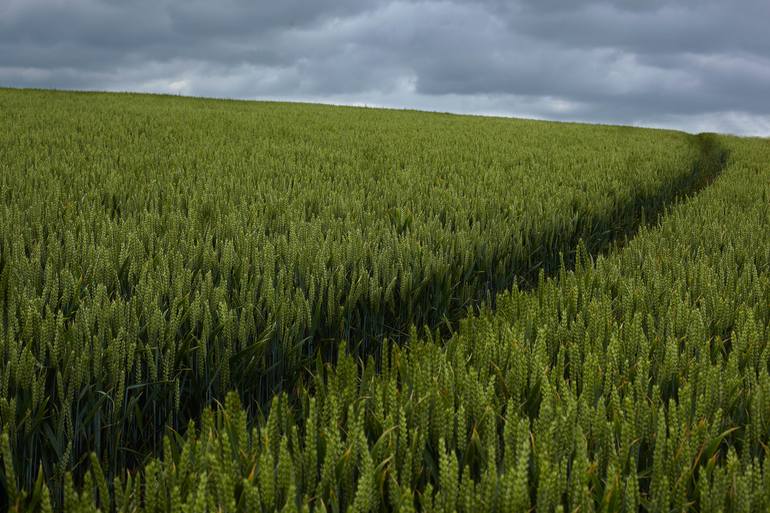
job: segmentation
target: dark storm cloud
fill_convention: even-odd
[[[0,5],[0,85],[168,92],[207,96],[309,100],[563,119],[669,126],[692,130],[713,129],[745,133],[770,133],[770,42],[765,26],[770,16],[770,1],[743,0],[738,4],[714,0],[584,1],[555,0],[417,1],[358,0],[324,1],[283,0],[279,2],[178,0],[1,0]]]

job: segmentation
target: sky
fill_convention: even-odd
[[[481,0],[477,1],[341,0],[0,0],[0,86],[148,92],[227,98],[304,101],[675,128],[693,132],[712,131],[770,136],[770,0]]]

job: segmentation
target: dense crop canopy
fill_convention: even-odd
[[[262,511],[307,507],[339,511],[419,508],[440,511],[599,509],[733,508],[742,500],[759,512],[770,505],[766,495],[737,492],[763,478],[770,413],[768,368],[769,240],[755,234],[769,232],[767,149],[760,144],[658,131],[355,109],[109,95],[80,95],[0,91],[0,298],[2,302],[0,406],[6,479],[37,496],[37,506],[61,500],[71,510],[112,503],[120,509]],[[588,256],[628,233],[679,195],[705,184],[719,167],[719,143],[731,145],[730,171],[697,197],[673,209],[661,222],[594,263]],[[512,287],[495,304],[462,322],[453,337],[404,335],[410,327],[455,322],[470,305]],[[538,272],[556,272],[561,252],[578,267],[537,281]],[[237,389],[248,414],[233,394],[219,412],[201,409]],[[251,414],[278,390],[265,419]],[[162,439],[167,425],[181,433],[190,418],[199,421],[183,434]],[[75,493],[68,470],[78,478],[89,468]],[[140,464],[142,472],[128,477],[126,465]],[[39,464],[52,489],[37,482]],[[326,365],[344,339],[338,363]],[[404,347],[382,343],[384,336],[405,342]]]

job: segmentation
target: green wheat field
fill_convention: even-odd
[[[0,89],[0,510],[44,512],[512,512],[768,512],[770,499],[770,141],[710,134],[320,105],[194,99],[168,96]]]

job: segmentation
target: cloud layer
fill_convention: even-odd
[[[149,91],[220,97],[279,99],[374,105],[447,111],[674,127],[692,131],[714,130],[745,134],[770,135],[770,38],[766,35],[770,9],[768,0],[741,0],[739,5],[718,0],[619,0],[615,1],[523,0],[442,1],[330,0],[268,2],[240,0],[6,0],[0,4],[0,86]]]

